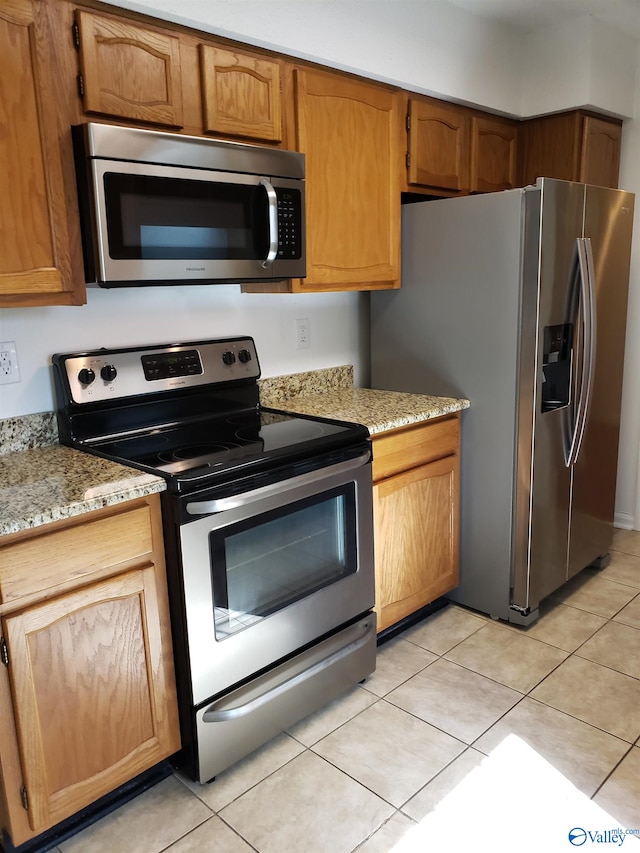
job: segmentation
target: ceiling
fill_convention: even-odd
[[[640,0],[448,0],[453,4],[473,13],[494,19],[527,32],[539,29],[584,15],[590,15],[640,40]]]

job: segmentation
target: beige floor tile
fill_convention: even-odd
[[[510,734],[516,734],[588,796],[592,796],[599,786],[629,748],[624,741],[557,710],[526,697],[498,722],[473,745],[477,749],[488,755]]]
[[[607,623],[582,646],[576,653],[580,657],[598,663],[634,677],[640,680],[640,629],[613,621]]]
[[[448,605],[427,618],[419,624],[403,633],[403,639],[407,640],[438,655],[443,654],[481,628],[487,623],[485,619],[474,615],[455,605]]]
[[[614,535],[612,548],[616,550],[640,556],[640,531],[618,529]]]
[[[640,681],[629,676],[573,655],[530,693],[532,697],[629,742],[634,742],[640,733]]]
[[[633,555],[615,551],[612,551],[610,565],[598,572],[598,576],[607,580],[630,586],[637,590],[640,589],[640,556]]]
[[[399,637],[384,644],[378,648],[375,672],[364,681],[363,687],[377,696],[381,697],[436,660],[437,656]]]
[[[58,844],[62,853],[113,853],[117,851],[143,851],[147,853],[158,853],[212,816],[211,811],[176,778],[171,776],[65,842]]]
[[[521,635],[504,626],[488,623],[484,627],[450,651],[446,653],[445,658],[483,675],[525,694],[567,657],[567,652]]]
[[[310,746],[328,734],[378,700],[374,694],[358,686],[287,730],[289,734],[305,746]]]
[[[639,747],[633,747],[605,782],[593,799],[625,828],[630,829],[640,829],[640,751]]]
[[[275,737],[262,747],[220,774],[211,783],[199,784],[178,773],[178,778],[201,800],[214,811],[218,811],[296,756],[305,749],[298,741],[284,733]]]
[[[404,805],[402,810],[416,821],[421,821],[425,816],[433,811],[445,797],[453,791],[474,769],[478,767],[486,756],[475,749],[469,748],[446,767],[418,793]]]
[[[356,849],[356,853],[390,853],[408,832],[415,826],[414,822],[400,812],[396,812],[391,818],[364,843]]]
[[[397,808],[403,804],[464,749],[464,744],[384,700],[376,703],[316,744],[312,749]]]
[[[638,595],[627,605],[613,617],[613,621],[622,623],[640,629],[640,595]]]
[[[386,700],[466,743],[470,744],[493,724],[522,698],[522,694],[492,680],[444,659],[440,659],[387,695]]]
[[[252,853],[252,848],[217,816],[213,816],[167,849],[165,853]]]
[[[256,849],[263,853],[348,853],[366,839],[388,819],[394,811],[393,807],[327,762],[311,752],[305,751],[220,812],[220,816]]]
[[[548,599],[540,604],[540,615],[537,621],[528,627],[524,627],[510,624],[505,626],[527,638],[533,638],[572,653],[577,648],[608,621],[602,617]]]
[[[631,600],[636,594],[635,590],[629,586],[610,581],[587,569],[579,574],[550,596],[552,599],[591,613],[607,618],[611,618]]]

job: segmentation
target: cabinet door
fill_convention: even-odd
[[[374,518],[377,630],[383,630],[428,604],[455,587],[458,581],[459,497],[459,456],[450,456],[381,481],[374,486]]]
[[[620,123],[598,119],[592,116],[585,116],[583,124],[580,174],[579,180],[586,183],[608,187],[617,188],[618,184],[622,127]]]
[[[208,45],[200,44],[200,52],[204,124],[204,132],[249,138],[269,142],[278,142],[282,140],[281,123],[280,70],[278,61],[255,58],[245,54]]]
[[[473,116],[471,126],[471,168],[470,191],[475,192],[489,192],[510,189],[516,186],[516,153],[517,127],[514,122],[486,116]]]
[[[411,99],[408,104],[408,184],[464,193],[469,187],[470,131],[470,115],[463,108],[430,99]]]
[[[398,166],[400,130],[399,94],[385,87],[331,73],[296,70],[297,148],[306,155],[307,251],[307,278],[300,281],[300,290],[360,290],[399,286],[400,217],[400,176]]]
[[[83,102],[85,112],[175,127],[182,127],[182,102],[180,64],[180,43],[178,37],[161,31],[140,26],[125,19],[94,14],[86,11],[76,11],[84,95]]]
[[[85,301],[84,282],[73,275],[67,219],[67,205],[63,176],[63,157],[71,155],[70,143],[65,151],[56,103],[51,63],[49,30],[45,22],[43,4],[29,0],[13,0],[0,6],[0,53],[2,60],[0,79],[0,182],[0,305],[79,304]]]
[[[172,665],[161,637],[167,628],[157,594],[154,565],[148,565],[29,608],[3,620],[3,627],[8,646],[15,719],[31,828],[36,832],[42,832],[179,749]]]

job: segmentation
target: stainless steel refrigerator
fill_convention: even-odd
[[[476,196],[424,201],[402,206],[402,289],[371,294],[371,384],[373,388],[469,398],[471,407],[462,414],[460,584],[448,598],[501,619],[528,624],[537,618],[539,602],[588,565],[604,561],[612,541],[630,252],[634,197],[627,192],[542,178],[535,187]]]

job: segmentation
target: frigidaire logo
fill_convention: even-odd
[[[205,271],[205,267],[186,267],[186,271]]]

